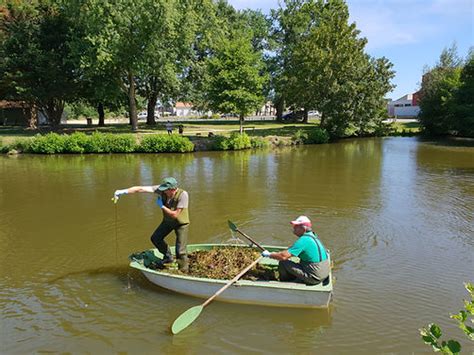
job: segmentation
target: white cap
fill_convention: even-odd
[[[313,226],[309,218],[305,216],[299,216],[296,220],[289,222],[293,225],[303,225],[309,227]]]

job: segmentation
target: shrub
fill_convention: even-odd
[[[329,135],[327,131],[318,127],[307,130],[300,130],[302,129],[297,130],[291,138],[292,144],[318,144],[327,143],[329,140]]]
[[[308,135],[307,139],[304,143],[315,144],[319,144],[328,143],[330,138],[328,132],[324,129],[318,128],[320,127],[316,127],[308,131]]]
[[[245,132],[241,134],[237,132],[233,132],[229,137],[217,136],[214,140],[213,148],[216,150],[239,150],[249,148],[253,147],[252,146],[250,138]]]
[[[441,329],[437,324],[431,323],[426,327],[419,330],[421,336],[426,345],[431,345],[433,352],[441,352],[444,354],[459,354],[461,351],[461,345],[458,341],[450,339],[449,341],[441,340],[442,333]],[[451,318],[456,320],[458,327],[462,330],[469,340],[474,341],[474,328],[469,324],[472,324],[474,320],[474,284],[470,283],[465,283],[465,287],[470,295],[470,300],[464,300],[464,309],[459,311],[458,314],[451,315]]]
[[[107,152],[114,153],[127,153],[134,152],[137,146],[135,137],[131,134],[123,134],[119,135],[109,134],[105,134],[105,141],[108,147]]]
[[[91,135],[85,140],[84,153],[127,153],[134,152],[137,148],[135,137],[131,134],[126,134],[116,135],[108,133],[105,134],[97,132],[95,132]]]
[[[262,137],[252,137],[251,140],[251,144],[252,148],[265,148],[269,147],[270,144],[269,141]]]
[[[166,137],[168,138],[169,150],[171,152],[190,152],[194,150],[194,144],[187,138],[180,135],[177,135],[173,134]]]
[[[87,153],[104,153],[109,152],[107,145],[106,135],[98,132],[95,132],[91,135],[90,135],[85,143],[84,152]]]
[[[3,145],[3,142],[1,138],[0,139],[0,153],[6,153],[8,150],[8,146]]]
[[[31,146],[33,139],[29,138],[18,138],[20,139],[16,139],[13,143],[6,147],[8,151],[13,149],[20,152],[27,152],[31,151]]]
[[[168,135],[156,134],[150,135],[152,134],[143,136],[138,147],[136,151],[148,153],[173,152],[190,152],[194,150],[194,145],[188,138],[178,135],[174,134]]]
[[[30,146],[29,147],[28,152],[40,154],[51,154],[62,153],[63,151],[65,138],[61,135],[54,133],[49,133],[45,135],[37,135],[33,138]]]
[[[225,136],[217,135],[212,138],[212,142],[211,149],[214,150],[225,150],[227,149],[227,145],[226,141],[227,139]]]
[[[294,133],[294,134],[291,139],[294,144],[302,144],[308,141],[308,137],[309,137],[308,133],[300,129]]]
[[[64,144],[64,148],[63,152],[66,153],[76,153],[80,154],[85,152],[85,148],[87,145],[89,138],[85,133],[76,132],[69,136],[66,136],[65,139]]]
[[[394,122],[386,123],[382,121],[379,121],[375,126],[373,130],[373,134],[376,136],[393,136],[398,135],[398,131],[397,127]]]

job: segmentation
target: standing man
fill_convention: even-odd
[[[301,281],[308,285],[316,285],[323,281],[329,276],[330,266],[326,249],[318,237],[312,230],[312,224],[309,218],[305,216],[300,216],[295,220],[290,222],[293,226],[293,233],[299,238],[291,247],[284,251],[271,253],[266,250],[262,252],[262,256],[274,259],[279,260],[279,275],[280,281]],[[293,256],[301,258],[299,263],[288,260]]]
[[[170,248],[164,240],[167,235],[173,231],[176,233],[176,242],[175,247],[178,266],[181,271],[187,272],[189,267],[188,263],[187,250],[188,228],[190,222],[188,209],[189,201],[189,197],[187,192],[179,188],[176,179],[172,177],[168,177],[163,180],[162,184],[153,186],[135,186],[121,190],[116,190],[114,195],[117,200],[121,195],[139,192],[154,193],[158,194],[157,205],[162,209],[163,215],[163,220],[151,237],[151,241],[164,256],[162,261],[159,263],[159,267],[164,268],[166,263],[171,263],[173,259]]]
[[[168,120],[166,124],[167,133],[170,134],[174,133],[173,132],[173,124]]]

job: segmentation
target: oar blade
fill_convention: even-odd
[[[203,305],[198,305],[200,306],[195,306],[190,308],[186,311],[181,314],[173,323],[171,329],[173,334],[177,334],[187,327],[199,316],[203,309]]]
[[[230,229],[233,231],[237,231],[238,228],[237,227],[232,221],[228,220],[228,224]]]

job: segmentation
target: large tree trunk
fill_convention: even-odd
[[[282,98],[278,98],[275,104],[276,112],[276,121],[281,122],[282,122],[282,119],[284,107],[284,101]]]
[[[153,92],[148,96],[147,111],[147,125],[155,125],[156,123],[154,115],[157,99],[157,94]]]
[[[61,122],[61,118],[64,110],[64,101],[59,99],[50,99],[42,108],[41,106],[41,110],[45,113],[49,123],[54,127],[58,127],[59,126]]]
[[[322,111],[321,113],[320,126],[321,128],[325,128],[326,122],[326,117],[324,113]]]
[[[28,128],[32,129],[36,129],[38,124],[38,120],[37,109],[36,105],[33,103],[32,103],[27,106],[30,108],[26,109],[27,108],[23,109],[24,113],[28,116]]]
[[[305,107],[303,113],[303,118],[302,123],[308,123],[308,111]]]
[[[136,95],[136,91],[134,79],[133,75],[131,71],[130,72],[129,70],[128,75],[129,86],[128,89],[129,109],[130,123],[132,127],[132,131],[137,131],[138,127],[137,120],[138,122],[137,114]]]
[[[103,103],[99,103],[97,108],[98,114],[99,119],[98,126],[103,127],[105,126],[105,115]]]
[[[243,133],[243,131],[244,115],[241,114],[239,118],[240,127],[239,129],[241,135]]]

